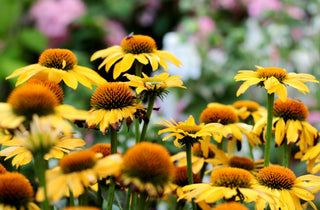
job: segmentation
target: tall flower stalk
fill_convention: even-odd
[[[115,189],[115,181],[113,176],[110,176],[110,180],[109,189],[108,199],[107,210],[112,210],[113,201],[114,197]],[[116,154],[117,152],[117,142],[118,140],[117,135],[117,131],[112,128],[110,128],[111,144],[111,154]]]
[[[266,138],[264,154],[264,167],[269,166],[270,158],[271,147],[272,133],[272,128],[273,112],[274,94],[273,92],[272,94],[268,94],[267,103],[267,123]]]

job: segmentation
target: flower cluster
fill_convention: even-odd
[[[130,33],[118,45],[99,50],[91,55],[91,61],[102,59],[98,69],[104,68],[105,73],[112,73],[112,81],[108,81],[93,69],[78,65],[77,56],[67,49],[47,49],[40,55],[38,63],[29,65],[15,70],[7,79],[18,77],[15,89],[10,94],[6,102],[0,103],[1,152],[6,164],[16,166],[16,168],[0,166],[0,209],[48,210],[58,206],[65,209],[111,209],[115,206],[127,209],[145,209],[162,200],[172,203],[176,209],[190,208],[194,209],[248,209],[253,206],[256,210],[271,209],[304,209],[309,205],[315,209],[315,195],[320,189],[320,176],[308,174],[297,177],[291,167],[294,163],[292,157],[307,161],[307,172],[315,173],[319,170],[320,154],[317,129],[307,122],[309,112],[307,107],[301,100],[288,98],[287,86],[291,86],[304,94],[310,91],[305,82],[319,83],[311,74],[288,73],[284,68],[257,66],[257,70],[241,70],[233,77],[237,81],[244,81],[236,95],[244,94],[247,89],[254,85],[265,88],[268,100],[266,108],[255,101],[240,100],[228,105],[215,101],[208,102],[198,116],[191,115],[185,120],[167,119],[161,118],[162,122],[152,122],[154,114],[159,108],[155,106],[157,99],[164,100],[173,88],[186,89],[180,76],[168,74],[169,63],[181,68],[182,62],[171,53],[164,50],[158,50],[155,40],[149,36]],[[91,98],[86,101],[89,110],[80,110],[71,105],[67,105],[64,96],[64,91],[77,91],[79,82],[91,92]],[[102,140],[93,139],[91,144],[87,144],[83,139],[87,133],[101,136]],[[271,152],[283,154],[282,162],[274,164],[270,156]],[[24,167],[29,164],[34,166],[34,174],[24,174]],[[263,158],[255,157],[254,150],[264,154]],[[168,147],[170,138],[176,147]],[[273,146],[272,141],[273,135],[275,139]],[[129,142],[132,138],[136,142]],[[127,147],[122,146],[123,141]],[[154,137],[153,130],[157,133]]]

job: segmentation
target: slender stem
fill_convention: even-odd
[[[141,62],[135,61],[135,75],[139,77],[141,77],[143,68],[143,64],[139,63]]]
[[[271,143],[272,133],[272,128],[273,112],[274,94],[273,92],[272,94],[268,94],[267,103],[267,125],[266,138],[264,154],[264,167],[269,166],[270,158]]]
[[[187,166],[188,178],[188,182],[189,184],[193,184],[193,180],[192,165],[192,149],[191,151],[192,145],[190,143],[186,143],[186,152]],[[193,210],[197,210],[196,205],[193,198],[192,202]]]
[[[143,127],[140,138],[140,142],[145,140],[145,137],[149,123],[150,119],[153,109],[156,97],[155,95],[149,95],[148,98],[148,104],[146,116],[147,117],[147,121],[144,121]]]
[[[109,192],[108,197],[107,210],[112,210],[113,201],[114,197],[115,187],[115,181],[113,176],[110,176]],[[110,127],[111,141],[111,154],[113,154],[117,153],[117,131]]]
[[[84,192],[83,194],[79,196],[79,206],[87,206],[88,204],[88,189],[86,188],[84,188]]]
[[[282,147],[283,149],[283,166],[287,168],[290,168],[290,164],[291,152],[291,144],[287,144],[285,141]]]
[[[44,154],[41,152],[37,153],[33,153],[34,159],[35,172],[38,178],[39,182],[39,186],[43,188],[44,192],[44,200],[41,204],[41,209],[46,210],[50,210],[50,205],[47,194],[47,190],[46,181],[45,172],[47,168],[47,161],[43,158]]]
[[[134,210],[136,205],[137,205],[138,195],[137,193],[132,193],[132,197],[131,210]]]
[[[71,206],[75,206],[75,201],[73,193],[69,188],[69,205]]]
[[[217,148],[223,151],[223,140],[225,139],[222,139],[220,143],[217,143]]]
[[[252,160],[254,161],[253,148],[251,144],[249,143],[248,142],[249,148],[249,153]]]
[[[204,164],[201,169],[200,173],[201,181],[203,177],[208,164],[207,162],[204,162]]]
[[[125,210],[129,210],[131,199],[133,194],[131,188],[129,188],[127,192],[126,201]]]
[[[139,201],[138,204],[138,208],[136,209],[143,210],[148,208],[146,208],[147,206],[147,201],[146,203],[147,199],[147,193],[145,192],[141,192],[143,193],[140,193]]]
[[[136,144],[140,142],[140,127],[139,120],[137,117],[135,120],[135,130]]]

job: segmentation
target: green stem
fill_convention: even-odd
[[[269,166],[270,158],[271,143],[272,133],[272,129],[273,113],[274,97],[274,93],[270,94],[268,94],[267,103],[267,125],[266,138],[264,154],[264,167]]]
[[[79,206],[87,206],[88,204],[88,189],[86,188],[84,188],[84,192],[83,194],[79,196]]]
[[[131,210],[134,210],[136,205],[137,205],[138,195],[137,193],[132,193],[132,197]]]
[[[69,205],[71,206],[75,206],[75,201],[73,193],[69,188]]]
[[[188,178],[188,182],[189,184],[193,184],[193,180],[192,165],[192,145],[189,143],[184,144],[186,145],[186,152],[187,166]],[[192,202],[193,210],[197,210],[196,205],[193,198]]]
[[[140,142],[140,127],[139,120],[137,117],[135,120],[135,130],[136,144]]]
[[[222,139],[220,143],[217,143],[217,148],[223,151],[223,143],[224,139]]]
[[[253,148],[251,144],[249,143],[248,142],[249,146],[249,153],[252,160],[254,161]]]
[[[283,166],[287,168],[290,168],[290,164],[291,152],[291,144],[287,144],[287,142],[284,142],[283,147],[282,145],[283,151]]]
[[[200,173],[201,181],[203,177],[208,164],[207,162],[204,162],[204,164],[201,169]]]
[[[138,204],[138,208],[136,209],[142,210],[147,209],[147,201],[146,203],[147,199],[147,193],[145,192],[141,192],[143,193],[140,193],[139,201]]]
[[[43,158],[44,154],[41,152],[33,154],[34,158],[34,160],[35,172],[38,178],[39,182],[39,186],[43,188],[44,192],[44,200],[41,204],[41,209],[44,210],[50,210],[50,205],[47,194],[47,190],[46,181],[45,172],[47,168],[47,161]]]
[[[109,192],[108,197],[107,210],[112,210],[113,201],[114,197],[115,187],[115,181],[113,176],[110,176]],[[117,131],[110,127],[111,143],[111,154],[116,154],[117,152]]]
[[[132,191],[130,187],[127,192],[126,201],[125,210],[129,210],[130,206],[131,196],[132,198]]]
[[[147,117],[147,121],[144,121],[143,127],[140,138],[140,142],[145,140],[145,137],[149,123],[153,109],[156,97],[155,95],[149,95],[148,98],[148,104],[146,116]]]
[[[139,77],[141,77],[142,76],[143,64],[139,63],[141,62],[135,61],[135,75]]]

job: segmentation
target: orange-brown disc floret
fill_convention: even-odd
[[[200,116],[200,121],[206,123],[220,123],[224,125],[225,125],[237,122],[239,121],[237,114],[232,108],[225,106],[218,106],[216,107],[209,107],[202,111],[201,115]]]
[[[52,91],[57,97],[61,105],[63,102],[64,98],[64,94],[62,88],[55,82],[48,80],[31,79],[27,81],[27,84],[41,85],[46,87]]]
[[[131,88],[127,85],[123,83],[114,82],[110,82],[105,84],[98,87],[91,98],[91,105],[92,109],[96,110],[103,109],[107,110],[116,109],[121,109],[121,108],[130,106],[135,104],[136,99],[135,94]]]
[[[288,99],[284,102],[279,99],[276,100],[274,104],[274,114],[276,117],[280,117],[282,118],[286,121],[290,119],[293,120],[305,121],[309,114],[308,109],[300,100],[296,99],[291,100],[293,99],[286,98]]]
[[[174,164],[170,161],[170,157],[169,153],[166,148],[160,145],[154,143],[142,142],[132,147],[124,154],[123,159],[123,174],[128,177],[133,178],[139,179],[143,183],[151,183],[155,186],[162,186],[166,185],[169,181],[173,179],[175,171]]]
[[[246,170],[240,168],[236,168],[229,167],[225,168],[220,168],[212,172],[211,177],[210,179],[212,184],[215,186],[221,186],[231,188],[250,188],[252,181],[254,178],[252,174]]]
[[[90,150],[95,152],[96,153],[100,153],[104,156],[101,157],[105,157],[111,155],[111,144],[103,143],[98,143],[96,144],[90,148]],[[121,152],[117,151],[118,154],[121,154],[119,153]]]
[[[81,151],[66,155],[59,161],[59,165],[65,174],[80,171],[85,170],[93,167],[95,164],[97,160],[97,157],[95,152],[90,150],[83,150],[85,151]]]
[[[296,179],[296,177],[294,173],[289,169],[281,166],[270,166],[262,169],[261,169],[257,175],[257,179],[260,184],[268,187],[272,189],[273,189],[284,190],[282,189],[290,190],[293,186]]]
[[[151,53],[157,50],[156,41],[155,43],[154,39],[148,36],[142,35],[131,35],[133,36],[128,36],[122,40],[121,45],[120,45],[124,53],[140,54],[143,53]]]
[[[66,49],[47,49],[40,55],[38,63],[42,66],[49,68],[53,68],[61,70],[69,70],[73,69],[74,66],[77,65],[77,59],[76,57],[70,50]]]
[[[59,105],[59,101],[56,95],[50,90],[46,87],[38,85],[30,85],[26,84],[26,85],[15,88],[9,96],[7,101],[12,107],[14,111],[17,115],[22,115],[28,117],[26,118],[31,118],[33,114],[37,114],[41,116],[47,115],[53,113],[56,106]]]
[[[0,174],[6,173],[7,171],[5,167],[1,164],[0,165]]]
[[[197,142],[198,143],[194,143],[192,147],[192,154],[195,156],[200,157],[204,157],[203,154],[203,152],[201,148],[201,144]],[[213,158],[215,156],[214,152],[209,148],[213,145],[211,144],[209,144],[208,158]]]
[[[175,178],[173,182],[179,186],[181,187],[185,186],[189,184],[188,179],[188,174],[187,167],[185,166],[181,166],[183,167],[176,166],[176,169]],[[199,174],[197,174],[193,173],[193,183],[201,183],[201,178]]]
[[[273,76],[274,77],[281,82],[281,81],[285,79],[287,75],[287,71],[284,69],[276,67],[265,67],[267,68],[263,68],[257,69],[257,71],[260,79],[261,78],[269,78]]]
[[[32,201],[34,193],[33,190],[32,186],[28,179],[25,178],[22,174],[15,172],[6,172],[8,173],[0,174],[0,203],[9,205],[14,206],[18,209],[23,209],[27,204],[28,203]]]
[[[237,156],[232,156],[229,160],[229,165],[232,167],[241,168],[249,171],[254,169],[254,161],[251,159],[245,157]]]
[[[213,210],[250,210],[247,207],[237,202],[231,201],[233,202],[228,202],[220,204],[213,208]]]

